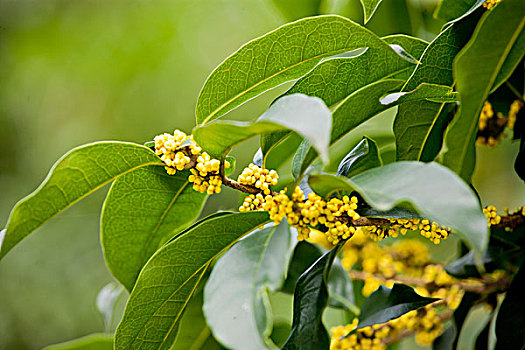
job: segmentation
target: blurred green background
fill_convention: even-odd
[[[0,0],[0,220],[3,226],[15,202],[36,188],[56,159],[72,147],[98,140],[122,140],[143,143],[157,134],[179,128],[189,133],[194,124],[194,107],[201,86],[212,69],[243,43],[289,21],[319,13],[338,13],[362,23],[361,7],[358,0],[176,0],[169,1],[109,0]],[[107,187],[73,207],[25,240],[0,263],[0,350],[35,349],[91,333],[104,331],[103,318],[96,308],[96,295],[112,278],[105,266],[100,248],[98,223],[101,206]],[[480,151],[480,163],[487,171],[475,173],[475,181],[485,203],[514,207],[525,197],[525,188],[510,169],[518,146],[505,141],[503,147]],[[430,40],[444,23],[431,18],[437,0],[390,0],[381,5],[375,16],[367,26],[380,35],[408,33]],[[368,136],[391,135],[390,121],[395,111],[390,111],[354,132],[335,148],[334,157],[339,159],[365,132]],[[285,86],[230,113],[229,119],[254,119]],[[239,196],[231,191],[210,199],[203,213],[235,207]],[[241,150],[234,151],[240,167],[248,162],[257,148],[257,140],[252,140]]]

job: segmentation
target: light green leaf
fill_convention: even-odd
[[[387,105],[398,104],[414,101],[426,100],[431,102],[444,103],[456,102],[459,98],[457,93],[453,92],[452,87],[434,84],[422,83],[415,90],[411,91],[398,92],[386,95],[380,99],[381,104]]]
[[[377,8],[383,0],[360,0],[361,4],[363,8],[364,16],[364,23],[366,24],[370,19],[373,15]]]
[[[107,265],[115,278],[125,286],[128,291],[132,289],[140,270],[157,249],[182,229],[196,219],[205,201],[206,195],[193,190],[192,185],[188,180],[189,171],[178,172],[174,175],[168,175],[162,166],[149,166],[125,175],[116,180],[113,184],[106,198],[101,217],[101,240]]]
[[[404,81],[396,79],[384,79],[368,85],[356,91],[350,95],[333,110],[332,117],[333,122],[332,133],[330,139],[331,144],[335,143],[347,133],[367,120],[381,112],[391,107],[380,104],[379,99],[387,93],[401,87]],[[304,154],[297,153],[294,158],[294,162],[297,167],[295,171],[298,174],[302,174],[317,157],[317,153],[312,149],[308,149]]]
[[[176,335],[183,311],[207,268],[214,259],[229,248],[237,240],[248,232],[268,222],[269,218],[267,212],[252,212],[248,213],[218,213],[198,223],[180,234],[155,253],[146,264],[142,270],[132,291],[125,310],[123,318],[117,329],[115,337],[115,349],[169,349]]]
[[[386,211],[396,207],[414,209],[423,217],[456,231],[479,255],[485,251],[488,241],[488,230],[485,217],[475,194],[469,186],[454,173],[447,168],[435,163],[425,163],[404,161],[369,170],[359,174],[349,179],[332,175],[314,175],[309,177],[309,183],[313,190],[323,196],[338,190],[357,191],[369,205],[378,210]]]
[[[111,334],[97,333],[66,342],[54,345],[47,346],[43,350],[113,350],[113,337]]]
[[[17,203],[11,213],[6,226],[3,243],[0,239],[0,260],[10,250],[23,239],[38,228],[67,208],[78,201],[119,176],[145,166],[162,164],[159,158],[148,148],[137,144],[122,142],[98,142],[74,148],[57,161],[44,181],[35,191]]]
[[[204,85],[198,99],[196,111],[197,123],[204,124],[217,118],[269,89],[300,77],[312,69],[324,58],[344,53],[359,48],[371,48],[384,47],[384,43],[372,32],[356,23],[342,17],[330,15],[302,19],[285,25],[261,37],[249,42],[228,58],[213,71]]]
[[[219,259],[215,266],[205,287],[203,309],[208,323],[216,339],[229,348],[236,349],[278,349],[269,337],[272,330],[273,323],[271,311],[267,300],[269,292],[274,292],[280,288],[284,282],[292,252],[291,245],[291,234],[285,220],[278,226],[274,226],[255,231],[241,240]]]
[[[454,63],[454,72],[457,83],[457,89],[461,95],[461,101],[460,108],[445,137],[446,149],[443,163],[469,181],[475,166],[475,140],[478,127],[478,121],[484,102],[497,81],[506,60],[520,61],[525,53],[525,7],[521,0],[504,0],[482,18],[470,42],[458,55]]]
[[[439,117],[444,117],[443,111],[446,106],[442,103],[423,101],[409,102],[399,106],[393,128],[396,141],[396,154],[398,160],[414,160],[431,161],[438,153],[432,154],[428,151],[423,155],[423,150],[428,142],[431,142],[436,139],[429,136],[437,132],[441,137],[447,125]],[[453,59],[469,39],[479,16],[479,11],[453,23],[444,29],[429,45],[420,59],[420,63],[401,91],[410,91],[416,89],[421,83],[429,83],[449,86],[453,86],[452,65]]]
[[[350,177],[366,170],[381,166],[382,162],[378,152],[377,146],[375,142],[367,137],[364,137],[343,159],[338,166],[337,175],[348,177]]]
[[[213,156],[220,157],[225,154],[235,145],[259,134],[290,129],[301,135],[320,153],[323,160],[328,161],[328,148],[332,122],[330,112],[321,99],[298,94],[293,94],[279,99],[255,122],[249,123],[230,121],[217,121],[201,126],[197,126],[193,131],[193,136],[199,145]]]

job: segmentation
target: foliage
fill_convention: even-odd
[[[93,337],[54,347],[58,349],[105,348],[114,338],[114,349],[164,349],[203,346],[264,349],[382,349],[414,333],[420,344],[455,344],[468,312],[481,303],[495,309],[499,297],[502,301],[494,320],[498,348],[522,348],[525,340],[516,333],[525,326],[523,317],[514,317],[515,310],[523,310],[523,230],[525,226],[525,206],[501,216],[493,206],[482,209],[479,196],[470,179],[476,165],[475,144],[481,137],[494,147],[508,127],[523,146],[523,86],[512,86],[515,75],[521,75],[525,50],[525,9],[518,0],[467,1],[448,8],[444,0],[436,14],[451,20],[430,43],[408,35],[379,36],[363,26],[344,17],[332,15],[307,17],[284,25],[242,46],[209,75],[196,102],[196,125],[191,135],[179,131],[161,134],[144,146],[125,142],[98,142],[75,148],[58,160],[41,186],[15,206],[0,237],[0,259],[20,241],[73,204],[109,182],[114,181],[104,203],[101,221],[102,245],[109,270],[130,293],[124,313],[114,335]],[[360,143],[345,150],[346,156],[334,166],[330,152],[342,139],[381,112],[394,107],[398,109],[393,125],[396,159],[387,162],[383,143],[363,135]],[[249,122],[221,120],[225,115],[254,98],[282,84],[294,82],[259,118]],[[426,245],[400,238],[412,230],[436,244],[452,236],[460,237],[463,249],[454,263],[432,261]],[[224,186],[242,192],[240,212],[216,212],[197,221],[207,196],[219,194]],[[252,137],[260,137],[260,151],[236,179],[230,178],[235,162],[229,151]],[[273,317],[272,295],[294,291],[292,313],[283,337]],[[326,312],[339,309],[345,316],[346,324],[333,328],[331,341],[326,328]],[[328,251],[314,256],[301,255],[294,239],[307,240]],[[366,23],[382,1],[362,1]],[[486,348],[493,338],[488,327],[475,343]],[[446,320],[454,319],[454,327],[439,338]],[[349,294],[357,289],[359,280],[366,300]],[[501,116],[492,109],[490,101],[504,112]],[[282,176],[286,169],[291,169],[292,177]],[[500,92],[503,85],[510,87],[507,94]]]

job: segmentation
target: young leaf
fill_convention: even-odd
[[[382,285],[366,299],[362,307],[359,316],[359,322],[356,329],[362,328],[389,321],[393,319],[397,318],[410,311],[418,309],[440,299],[422,297],[415,292],[411,287],[401,284],[395,283],[392,289],[386,287]]]
[[[43,350],[113,350],[113,337],[111,334],[97,333],[66,342],[54,345],[47,346]]]
[[[12,210],[5,229],[4,239],[0,243],[0,260],[10,250],[23,239],[38,228],[76,202],[118,177],[122,175],[148,165],[162,165],[160,159],[148,148],[137,144],[122,142],[96,142],[72,149],[57,161],[41,185],[32,193],[18,202]]]
[[[406,91],[389,94],[380,99],[381,104],[387,105],[400,104],[413,101],[426,100],[432,102],[443,103],[456,102],[458,99],[457,93],[453,92],[452,88],[448,86],[438,85],[436,84],[422,83],[412,91]]]
[[[149,166],[125,175],[116,180],[111,187],[104,204],[101,219],[101,241],[107,265],[115,278],[125,286],[130,292],[143,266],[158,248],[182,229],[196,219],[205,201],[206,195],[193,190],[192,185],[188,180],[189,171],[179,172],[174,175],[168,175],[162,166]]]
[[[435,142],[436,137],[429,137],[433,132],[438,134],[437,140],[441,139],[447,125],[442,119],[446,117],[442,112],[445,107],[444,103],[437,103],[423,100],[405,103],[398,108],[393,128],[396,141],[396,155],[398,160],[411,160],[432,161],[439,151],[439,147],[431,147],[432,151],[437,149],[436,153],[427,152],[423,155],[423,150],[427,143]],[[410,78],[403,87],[402,91],[410,91],[416,89],[421,83],[429,83],[449,86],[453,85],[452,66],[453,59],[469,39],[479,16],[479,10],[463,19],[449,25],[430,43],[423,54],[419,59],[420,63]]]
[[[261,37],[247,43],[217,67],[208,78],[204,85],[197,101],[196,116],[198,124],[204,124],[217,118],[269,89],[300,77],[317,65],[323,58],[332,56],[360,48],[374,48],[379,46],[384,47],[384,43],[372,32],[356,23],[342,17],[330,15],[302,19],[283,26]]]
[[[373,15],[379,5],[382,1],[383,0],[360,0],[361,4],[363,8],[364,16],[364,23],[366,24],[370,19]]]
[[[276,291],[284,282],[292,252],[291,245],[291,235],[287,224],[284,219],[280,225],[266,228],[253,232],[241,240],[219,259],[213,269],[204,291],[204,303],[203,308],[206,319],[216,339],[229,348],[238,349],[276,349],[276,345],[269,339],[273,322],[267,299],[267,293]]]
[[[485,15],[480,22],[468,45],[459,53],[454,63],[454,74],[457,81],[457,89],[461,95],[461,102],[459,110],[446,135],[445,140],[447,150],[444,155],[444,164],[469,181],[475,166],[475,140],[478,127],[478,121],[483,105],[491,90],[497,86],[502,74],[508,77],[508,71],[513,64],[509,62],[506,69],[504,65],[505,61],[514,62],[519,62],[525,53],[525,8],[521,0],[505,0]]]
[[[198,144],[205,150],[214,156],[220,157],[229,151],[234,145],[259,134],[289,129],[295,131],[306,139],[321,155],[324,161],[328,161],[328,150],[331,127],[332,123],[330,110],[325,105],[321,99],[300,94],[293,94],[279,99],[256,121],[252,123],[247,123],[231,121],[218,121],[201,126],[197,126],[193,131],[193,135]]]
[[[375,209],[384,211],[399,206],[403,208],[414,209],[423,217],[456,231],[477,253],[479,257],[485,250],[488,242],[488,230],[485,217],[475,194],[469,186],[454,173],[447,168],[435,163],[410,162],[406,161],[393,163],[388,165],[366,171],[349,179],[332,175],[314,175],[309,177],[309,183],[313,190],[323,196],[337,190],[356,191],[363,197],[365,201]]]
[[[525,346],[525,334],[523,331],[525,328],[525,313],[522,312],[525,310],[525,300],[523,296],[525,295],[525,263],[517,273],[512,282],[500,307],[496,320],[496,338],[497,336],[496,350],[511,349],[523,349]]]
[[[292,331],[282,350],[313,350],[328,349],[330,344],[330,340],[327,332],[322,322],[322,314],[328,303],[328,291],[327,284],[329,277],[330,269],[335,258],[342,245],[338,245],[330,251],[326,253],[320,258],[306,271],[300,276],[295,287],[294,300]]]
[[[156,252],[144,266],[130,295],[122,320],[117,329],[115,337],[115,350],[132,348],[151,349],[169,349],[176,335],[183,311],[207,268],[212,261],[246,233],[268,222],[269,218],[267,212],[251,212],[249,213],[223,213],[202,221],[179,235]]]
[[[364,137],[345,157],[340,163],[337,170],[337,175],[348,177],[350,177],[366,170],[381,166],[382,162],[378,152],[377,146],[375,142],[367,137]]]

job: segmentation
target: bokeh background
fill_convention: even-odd
[[[99,140],[122,140],[142,143],[151,139],[157,134],[178,128],[190,133],[194,123],[194,108],[200,88],[213,68],[245,42],[285,23],[305,16],[323,13],[337,13],[363,23],[359,0],[5,0],[0,0],[0,227],[6,223],[12,205],[39,185],[56,159],[72,147]],[[96,306],[96,295],[112,278],[104,263],[99,241],[99,216],[106,187],[68,210],[25,240],[0,262],[0,350],[39,349],[47,345],[106,330],[104,320]],[[518,145],[506,140],[499,148],[478,150],[479,164],[474,179],[485,204],[516,207],[525,196],[525,187],[511,169]],[[367,26],[380,35],[407,33],[431,40],[443,23],[431,17],[437,0],[390,0],[384,2]],[[395,111],[390,111],[374,119],[347,137],[334,148],[334,159],[339,159],[364,135],[391,138],[391,121]],[[231,119],[255,119],[284,86],[228,114]],[[236,207],[239,194],[225,191],[207,202],[204,213]],[[257,147],[257,139],[234,151],[239,167],[249,162]]]

